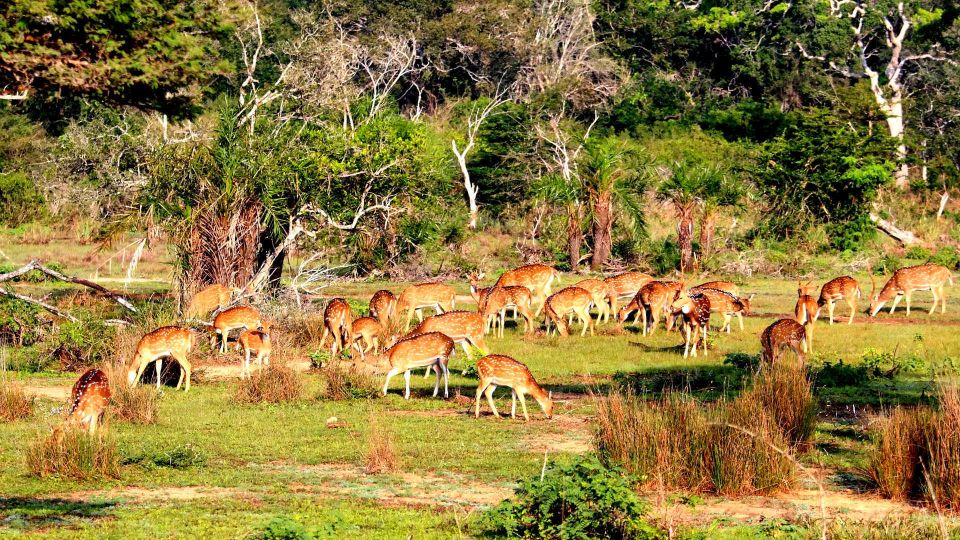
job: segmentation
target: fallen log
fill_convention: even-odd
[[[67,319],[72,322],[78,322],[78,319],[54,306],[46,303],[18,293],[8,288],[4,287],[5,288],[0,288],[0,292],[9,297],[34,305],[38,306],[56,315]]]
[[[65,282],[77,284],[96,290],[130,311],[134,313],[138,312],[135,306],[120,294],[91,281],[81,278],[66,275],[43,265],[35,259],[18,269],[0,275],[0,282],[12,280],[33,270],[37,270],[55,279]]]
[[[922,242],[912,231],[901,229],[889,221],[882,218],[871,212],[869,215],[870,220],[874,222],[881,231],[898,241],[905,246],[909,246],[913,245],[922,244]]]

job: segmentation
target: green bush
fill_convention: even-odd
[[[955,270],[960,268],[960,252],[955,248],[951,246],[946,246],[940,248],[933,256],[929,258],[929,261]]]
[[[0,224],[11,227],[15,227],[27,222],[42,218],[45,214],[44,198],[33,182],[22,173],[16,172],[8,174],[0,173]]]
[[[863,364],[859,365],[845,364],[842,359],[834,363],[827,361],[818,369],[814,373],[813,377],[818,388],[856,387],[867,383],[875,375],[876,369]]]
[[[276,516],[256,531],[247,536],[247,540],[310,540],[316,537],[309,533],[303,525],[293,519],[283,516]]]
[[[499,537],[568,539],[585,538],[661,538],[663,534],[647,522],[645,516],[650,507],[633,491],[637,479],[614,468],[607,468],[594,457],[578,457],[574,461],[555,463],[548,467],[543,475],[521,481],[513,497],[491,510],[480,522],[485,534]]]
[[[107,361],[114,352],[114,340],[116,329],[105,324],[102,319],[92,317],[76,322],[66,322],[60,325],[57,332],[48,340],[44,344],[43,348],[48,358],[58,361],[62,370],[69,371],[78,371]]]

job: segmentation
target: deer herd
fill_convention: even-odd
[[[444,382],[444,397],[449,395],[449,360],[459,343],[469,361],[471,347],[485,355],[475,363],[479,377],[474,414],[479,417],[482,396],[486,396],[494,416],[500,416],[493,402],[493,390],[502,385],[512,390],[513,418],[518,397],[525,419],[529,419],[524,396],[529,395],[537,401],[549,419],[554,408],[549,394],[539,385],[526,365],[509,356],[489,353],[485,338],[490,333],[502,338],[508,310],[523,319],[523,332],[528,335],[538,328],[536,320],[542,312],[546,335],[569,336],[574,317],[581,326],[580,336],[595,332],[595,325],[613,318],[620,327],[635,313],[632,324],[642,323],[641,334],[652,335],[662,317],[666,330],[681,329],[684,357],[707,353],[711,313],[723,318],[718,330],[729,333],[734,314],[743,332],[743,315],[750,315],[753,294],[743,297],[734,282],[711,281],[688,288],[686,280],[659,280],[642,272],[626,272],[604,279],[586,279],[551,293],[553,286],[560,283],[560,272],[545,264],[531,264],[504,272],[491,286],[481,287],[482,274],[469,274],[470,291],[478,310],[456,310],[457,292],[448,284],[434,282],[409,285],[397,296],[387,290],[378,290],[369,301],[368,315],[354,318],[350,304],[343,298],[332,298],[324,308],[321,348],[329,337],[331,358],[359,353],[361,363],[372,352],[389,365],[382,392],[387,395],[391,378],[402,373],[405,381],[404,397],[409,400],[411,370],[422,368],[435,371],[434,397],[439,393],[441,376]],[[816,300],[813,282],[798,282],[798,295],[793,318],[782,318],[767,326],[761,335],[761,365],[776,363],[785,350],[792,350],[802,363],[813,348],[813,328],[825,305],[830,324],[834,323],[835,305],[842,300],[850,309],[847,324],[852,324],[862,292],[856,279],[843,275],[824,283]],[[242,377],[250,377],[251,356],[261,368],[269,363],[271,352],[271,324],[253,306],[230,305],[238,290],[213,284],[195,295],[184,314],[192,320],[215,314],[209,329],[211,346],[226,354],[230,331],[241,331],[235,342],[243,352]],[[127,383],[135,386],[151,363],[155,364],[158,388],[163,358],[172,358],[182,367],[176,388],[190,389],[191,365],[188,356],[196,347],[199,332],[186,327],[164,326],[142,336],[127,369]],[[946,310],[944,286],[953,276],[946,267],[930,263],[898,269],[878,293],[873,282],[868,313],[872,318],[890,301],[892,314],[900,300],[905,297],[908,317],[913,292],[930,290],[934,300],[930,313],[939,305],[942,313]],[[74,387],[68,422],[79,423],[94,432],[111,395],[106,375],[96,368],[84,373]],[[418,326],[408,332],[414,316]],[[426,309],[436,312],[425,318]]]

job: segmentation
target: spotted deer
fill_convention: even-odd
[[[605,322],[609,320],[611,316],[611,310],[608,298],[609,296],[609,287],[605,281],[598,279],[589,278],[572,285],[586,290],[590,293],[597,311],[597,322],[601,321]]]
[[[455,309],[455,301],[456,293],[454,289],[448,285],[441,283],[422,283],[411,285],[402,291],[397,301],[396,310],[397,314],[406,313],[406,322],[403,328],[405,332],[409,327],[415,313],[420,323],[423,319],[423,310],[427,308],[434,309],[438,314]]]
[[[754,295],[745,298],[741,298],[732,293],[718,289],[699,287],[699,286],[691,290],[704,294],[710,300],[711,313],[717,313],[723,316],[723,321],[720,330],[730,333],[730,329],[733,315],[737,316],[739,320],[740,330],[744,330],[742,315],[750,313],[750,303]]]
[[[793,350],[801,364],[805,364],[805,354],[808,350],[807,338],[804,326],[793,319],[780,319],[768,326],[761,334],[761,368],[763,364],[773,365],[779,359],[784,349],[788,348]]]
[[[135,354],[128,366],[128,382],[131,387],[137,383],[150,362],[155,362],[157,377],[157,389],[161,385],[162,358],[171,357],[177,361],[182,369],[176,388],[179,389],[186,380],[185,391],[189,391],[191,380],[191,365],[188,359],[188,355],[196,345],[196,335],[191,329],[172,326],[165,326],[157,329],[143,336],[137,345]]]
[[[654,280],[644,285],[627,305],[622,308],[618,314],[618,320],[622,325],[629,317],[630,313],[636,311],[633,324],[636,325],[639,320],[643,320],[642,332],[644,336],[652,333],[658,322],[661,314],[665,314],[668,332],[673,327],[673,317],[670,305],[682,287],[682,283],[675,281],[658,281]]]
[[[583,326],[581,336],[585,335],[588,329],[594,336],[594,327],[590,312],[592,304],[592,297],[589,292],[581,288],[571,286],[560,290],[553,294],[545,301],[546,326],[547,336],[551,331],[551,320],[555,325],[560,336],[569,336],[569,326],[565,320],[567,312],[574,312]]]
[[[272,351],[272,347],[269,322],[263,322],[260,330],[252,329],[247,329],[242,332],[238,339],[238,344],[242,349],[244,354],[243,375],[249,379],[250,375],[251,354],[255,354],[258,367],[261,371],[264,365],[269,366],[269,362]]]
[[[560,282],[560,275],[558,271],[550,266],[542,264],[529,264],[504,272],[497,281],[496,285],[501,287],[514,286],[522,286],[527,288],[532,292],[533,302],[538,305],[533,317],[538,316],[544,307],[546,298],[550,295],[553,281]]]
[[[461,345],[468,360],[470,356],[468,344],[477,348],[484,354],[489,353],[484,338],[485,323],[480,313],[470,311],[457,310],[443,313],[426,318],[410,333],[415,334],[422,334],[432,332],[439,332],[449,337],[456,343]]]
[[[438,395],[441,372],[444,378],[444,396],[448,398],[448,384],[449,372],[447,367],[450,355],[455,345],[451,338],[439,332],[428,332],[428,333],[412,335],[399,340],[386,350],[385,354],[389,362],[390,368],[387,374],[383,389],[383,394],[387,395],[390,378],[399,373],[404,373],[406,388],[404,396],[406,400],[410,398],[410,380],[411,370],[418,368],[431,366],[435,369],[436,381],[433,397]]]
[[[552,417],[553,403],[547,392],[537,383],[527,366],[511,357],[504,355],[493,354],[481,358],[477,363],[477,369],[480,379],[476,394],[475,405],[475,417],[479,417],[480,411],[481,396],[486,395],[494,416],[500,417],[493,400],[493,394],[497,387],[504,386],[510,387],[512,392],[511,418],[515,418],[517,397],[519,397],[525,421],[529,421],[525,398],[526,394],[531,395],[539,404],[548,420]]]
[[[620,299],[633,299],[642,286],[651,281],[653,281],[653,277],[641,272],[626,272],[615,276],[607,278],[604,280],[608,287],[608,302],[610,307],[611,313],[618,313],[617,302]]]
[[[735,283],[728,281],[722,281],[718,280],[716,281],[712,281],[699,284],[693,289],[702,289],[706,288],[719,290],[727,292],[735,296],[740,297],[739,288]]]
[[[921,265],[897,269],[878,294],[876,291],[876,283],[871,272],[872,291],[871,289],[870,316],[874,317],[882,308],[885,303],[892,300],[890,313],[894,312],[901,298],[906,298],[906,313],[909,318],[912,292],[930,290],[934,300],[929,312],[932,315],[939,301],[941,308],[941,314],[946,312],[944,285],[948,282],[953,285],[952,275],[949,269],[939,264],[926,263]]]
[[[370,316],[376,319],[383,328],[388,328],[393,320],[396,314],[397,297],[389,290],[379,290],[374,293],[369,303],[369,312]]]
[[[861,290],[857,281],[850,276],[842,276],[833,279],[827,282],[822,286],[817,304],[819,310],[826,304],[828,310],[829,320],[830,324],[834,324],[834,313],[836,304],[839,300],[843,300],[850,308],[850,314],[848,320],[848,324],[852,324],[857,307],[857,302],[861,295]]]
[[[521,286],[508,286],[504,287],[494,286],[485,295],[479,309],[485,323],[485,332],[489,331],[493,322],[494,331],[496,336],[502,338],[504,330],[507,307],[513,307],[514,313],[519,312],[524,320],[524,333],[532,332],[534,325],[534,316],[531,312],[533,297],[529,289]]]
[[[704,355],[708,355],[708,336],[711,307],[709,298],[702,293],[688,290],[680,290],[670,307],[675,311],[679,311],[682,318],[684,331],[684,358],[690,356],[697,357],[697,344],[702,338]]]
[[[810,292],[815,289],[811,281],[804,284],[798,281],[798,299],[795,308],[795,320],[799,323],[804,326],[805,330],[807,346],[807,352],[812,352],[812,345],[814,325],[819,315],[820,307]]]
[[[238,288],[225,286],[218,284],[214,284],[206,287],[195,294],[191,299],[184,313],[186,320],[198,319],[207,315],[217,309],[221,309],[227,306],[231,301],[232,295],[239,294],[242,290]]]
[[[356,348],[360,353],[361,359],[365,359],[366,353],[373,351],[375,355],[379,351],[380,338],[384,333],[384,327],[378,319],[372,316],[363,316],[352,321],[351,330],[352,341],[351,346]]]
[[[72,388],[69,413],[64,423],[65,426],[76,425],[85,426],[90,435],[94,435],[98,426],[101,422],[112,395],[107,375],[102,370],[94,368],[83,373]]]
[[[331,358],[334,358],[344,350],[349,348],[353,342],[352,331],[352,313],[349,304],[342,298],[334,298],[326,306],[324,312],[324,330],[321,337],[320,344],[322,348],[326,340],[327,335],[330,335],[332,339],[331,350]]]
[[[262,324],[262,318],[259,312],[254,308],[247,306],[236,306],[225,310],[221,312],[215,317],[213,325],[214,333],[220,336],[220,353],[225,353],[227,350],[227,344],[230,331],[236,329],[259,329]]]

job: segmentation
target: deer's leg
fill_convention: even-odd
[[[691,335],[691,331],[689,325],[685,325],[684,330],[684,337],[685,341],[684,346],[684,358],[687,358],[689,354],[689,350]]]
[[[529,417],[527,409],[525,400],[525,396],[523,392],[517,392],[519,395],[519,399],[523,413],[525,421],[527,422],[529,421]]]
[[[226,353],[227,348],[227,344],[229,332],[229,328],[224,328],[221,332],[221,342],[220,353],[222,354]]]
[[[162,360],[162,357],[155,359],[156,377],[156,385],[158,390],[160,389],[161,385]]]
[[[249,348],[245,348],[245,356],[243,368],[242,379],[243,377],[250,378],[250,357],[251,351]],[[259,353],[258,356],[259,358]]]
[[[898,294],[893,300],[890,312],[891,314],[895,311],[897,304],[902,300],[903,296]],[[909,306],[909,302],[908,300],[908,304]]]
[[[405,385],[405,390],[404,399],[409,400],[410,396],[410,382],[411,370],[407,369],[404,373]]]
[[[383,396],[387,395],[389,382],[392,376],[400,372],[396,368],[392,368],[387,372],[383,390]]]
[[[136,385],[140,380],[150,362],[148,361],[146,362],[141,362],[136,374],[136,378],[134,380],[134,385]]]
[[[911,304],[912,296],[912,291],[908,291],[905,295],[906,303],[906,316],[909,317],[910,313]]]
[[[481,398],[486,387],[488,383],[482,378],[476,391],[475,402],[475,417],[479,419]]]
[[[945,313],[946,308],[945,299],[945,294],[944,287],[942,284],[939,288],[939,292],[941,309],[941,313]]]
[[[932,314],[935,310],[938,303],[938,299],[937,288],[935,287],[931,287],[931,293],[933,297],[933,303],[928,313],[928,314]]]
[[[435,379],[436,379],[434,392],[432,397],[436,397],[438,394],[440,381],[441,377],[442,364],[439,360],[434,366],[434,371],[436,375]]]
[[[496,408],[495,403],[493,397],[494,392],[497,387],[491,383],[486,388],[484,392],[486,397],[488,401],[494,416],[499,418],[500,414]]]
[[[180,378],[176,388],[179,389],[184,381],[186,381],[184,392],[189,392],[191,381],[191,373],[192,367],[187,358],[186,354],[181,352],[181,353],[173,355],[176,360],[180,364],[181,370]]]
[[[515,418],[517,395],[516,389],[511,387],[511,418]]]

